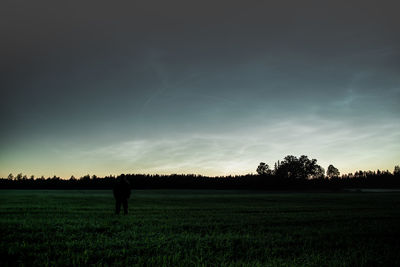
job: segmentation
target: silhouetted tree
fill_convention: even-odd
[[[315,176],[314,174],[313,178],[324,178],[325,176],[325,169],[319,165],[317,165],[315,171]]]
[[[260,162],[260,163],[256,170],[259,175],[269,175],[273,172],[269,169],[269,165],[263,162]]]
[[[13,174],[11,172],[8,176],[8,180],[13,180],[14,178]]]
[[[354,175],[354,176],[358,178],[362,178],[365,177],[365,173],[367,173],[362,171],[363,170],[358,170],[360,171],[356,171]]]
[[[298,158],[292,155],[288,155],[279,164],[275,165],[277,169],[276,168],[275,174],[279,176],[287,178],[302,179],[306,179],[317,176],[322,174],[323,168],[317,164],[317,160],[313,159],[309,160],[307,156],[303,155]]]
[[[329,164],[327,171],[327,175],[329,178],[338,177],[340,174],[339,170],[331,164],[330,166]]]
[[[393,175],[400,175],[400,166],[398,165],[397,164],[394,168]]]

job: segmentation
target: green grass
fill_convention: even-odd
[[[133,191],[130,201],[130,215],[113,215],[114,202],[111,191],[1,190],[0,195],[0,265],[35,265],[39,266],[70,265],[114,265],[129,266],[133,265],[170,266],[359,266],[400,266],[400,193],[267,193],[240,191],[193,191],[153,190]]]

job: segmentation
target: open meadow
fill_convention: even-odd
[[[171,190],[134,190],[129,201],[129,215],[114,215],[114,200],[111,191],[86,190],[0,190],[0,265],[52,266],[57,265],[115,265],[128,266],[135,265],[166,266],[360,266],[400,266],[400,193],[271,193],[255,191]]]

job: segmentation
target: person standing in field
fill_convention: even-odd
[[[131,192],[131,189],[130,184],[124,175],[121,175],[121,176],[117,178],[116,182],[113,188],[113,192],[116,203],[115,209],[116,215],[120,213],[121,206],[122,204],[124,210],[124,214],[127,215],[128,213],[128,200],[130,196]]]

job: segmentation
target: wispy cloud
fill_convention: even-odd
[[[346,122],[338,121],[328,121],[318,117],[300,118],[256,126],[252,129],[241,129],[232,132],[213,134],[198,134],[186,135],[170,138],[154,138],[142,139],[120,142],[73,154],[84,160],[90,160],[95,163],[108,162],[107,167],[121,172],[138,173],[196,173],[212,175],[223,175],[253,173],[259,161],[265,161],[272,165],[277,160],[288,154],[300,155],[305,154],[318,159],[321,165],[333,164],[344,171],[351,171],[361,168],[378,165],[382,163],[379,157],[399,155],[400,144],[396,141],[400,139],[400,127],[395,123],[381,123],[377,125],[365,125],[354,128]]]

